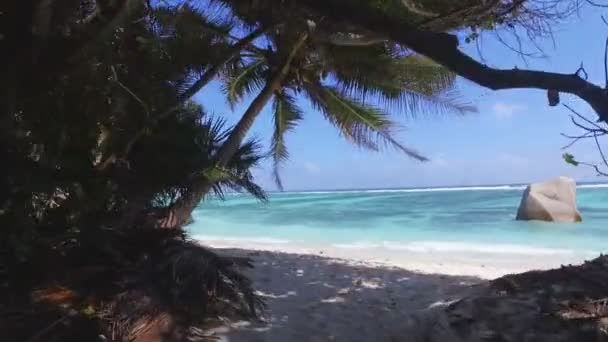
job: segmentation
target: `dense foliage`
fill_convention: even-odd
[[[226,190],[248,191],[263,200],[266,194],[253,181],[251,170],[263,157],[257,141],[245,141],[223,169],[215,169],[214,156],[231,130],[221,119],[210,117],[199,105],[179,99],[206,69],[230,47],[224,24],[210,22],[193,8],[149,7],[139,2],[128,2],[129,9],[102,8],[92,2],[66,1],[47,7],[43,1],[36,7],[3,4],[2,15],[12,15],[11,20],[30,20],[19,33],[32,44],[15,46],[17,52],[10,69],[2,73],[2,124],[0,157],[3,161],[0,179],[0,295],[1,335],[9,340],[26,340],[40,334],[43,341],[91,340],[101,333],[113,340],[126,340],[138,325],[147,324],[164,315],[180,321],[181,330],[216,315],[220,307],[232,307],[241,314],[254,314],[258,304],[247,280],[236,271],[248,261],[220,257],[187,240],[181,230],[157,231],[146,219],[149,215],[161,213],[188,190],[191,183],[200,178],[208,180],[220,196]],[[89,324],[96,329],[65,329],[69,322],[81,327]],[[52,325],[55,319],[62,318],[62,324]],[[9,36],[6,45],[19,36]]]

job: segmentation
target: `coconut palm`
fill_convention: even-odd
[[[281,162],[287,159],[288,155],[284,139],[285,134],[294,128],[304,115],[296,100],[301,94],[337,129],[340,135],[359,146],[373,150],[378,150],[385,145],[391,146],[417,160],[427,160],[424,156],[398,142],[392,134],[398,126],[390,112],[399,112],[414,115],[421,112],[450,112],[464,113],[473,109],[468,105],[457,102],[453,88],[455,77],[451,72],[425,58],[416,55],[400,56],[399,52],[384,44],[369,46],[340,46],[319,42],[312,42],[296,59],[279,87],[273,89],[274,132],[271,145],[271,154],[274,161],[274,174],[277,185],[281,186],[278,169]],[[224,89],[230,104],[234,105],[247,96],[259,91],[258,98],[267,83],[267,76],[273,67],[269,62],[274,58],[261,52],[239,68],[226,75]],[[254,116],[260,114],[257,110],[250,114]],[[249,107],[245,114],[256,108]]]
[[[266,196],[261,187],[254,183],[251,171],[264,157],[258,140],[250,139],[243,142],[226,166],[220,169],[215,167],[215,155],[232,131],[223,119],[207,115],[198,104],[189,103],[172,116],[161,122],[163,129],[154,135],[144,137],[134,148],[130,163],[133,175],[127,179],[130,188],[136,188],[134,193],[143,193],[147,190],[156,195],[156,201],[165,205],[167,199],[176,198],[188,191],[190,183],[199,178],[213,184],[213,192],[221,198],[226,191],[248,192],[260,200],[265,200]]]
[[[265,106],[272,101],[275,127],[271,145],[271,155],[274,162],[274,177],[278,186],[282,187],[279,172],[280,163],[289,158],[284,138],[286,133],[295,128],[304,115],[296,100],[300,95],[309,100],[313,107],[338,129],[339,134],[360,147],[376,150],[386,146],[392,147],[419,161],[427,160],[424,156],[397,141],[393,134],[398,127],[391,113],[398,112],[414,115],[420,112],[450,112],[463,113],[473,110],[471,106],[457,101],[454,91],[455,76],[446,69],[422,57],[408,54],[385,42],[368,45],[350,46],[337,45],[330,40],[317,39],[310,27],[300,26],[300,31],[284,25],[282,30],[276,30],[267,35],[268,46],[264,48],[250,48],[247,56],[223,75],[224,91],[230,104],[234,105],[249,95],[255,95],[253,100],[216,156],[216,167],[224,167],[245,137],[253,123]],[[163,225],[180,225],[180,219],[191,212],[210,188],[210,184],[201,182],[195,185],[189,195],[178,200],[172,210],[172,215]]]

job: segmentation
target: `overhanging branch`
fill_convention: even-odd
[[[532,70],[508,69],[496,69],[480,63],[464,53],[459,48],[458,38],[454,35],[438,32],[425,31],[414,28],[408,23],[396,17],[391,16],[367,6],[362,6],[360,2],[345,0],[296,0],[297,4],[302,5],[316,13],[338,21],[351,24],[384,35],[389,39],[402,44],[413,50],[430,58],[436,62],[445,66],[457,74],[477,84],[493,90],[524,88],[533,89],[552,90],[576,95],[591,106],[602,121],[608,122],[608,93],[602,88],[581,78],[575,74],[566,74]]]

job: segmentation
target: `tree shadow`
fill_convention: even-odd
[[[415,313],[428,308],[445,305],[463,297],[482,279],[462,276],[449,276],[437,274],[423,274],[392,267],[377,267],[318,256],[268,252],[255,252],[231,249],[220,252],[248,256],[254,260],[255,268],[248,274],[254,282],[254,287],[266,301],[267,308],[259,322],[232,322],[212,331],[220,340],[233,342],[244,341],[252,342],[259,341],[403,341],[404,336],[416,323]]]

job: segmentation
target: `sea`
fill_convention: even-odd
[[[282,192],[269,194],[269,202],[263,203],[247,195],[237,194],[230,195],[223,201],[214,198],[201,203],[193,214],[194,222],[186,228],[194,238],[209,242],[217,241],[239,244],[260,244],[281,246],[298,245],[327,245],[341,249],[382,248],[395,251],[500,252],[533,256],[557,254],[572,251],[598,254],[608,251],[608,184],[580,184],[577,188],[577,202],[583,218],[583,223],[551,223],[514,220],[525,185],[515,185],[358,190]]]

